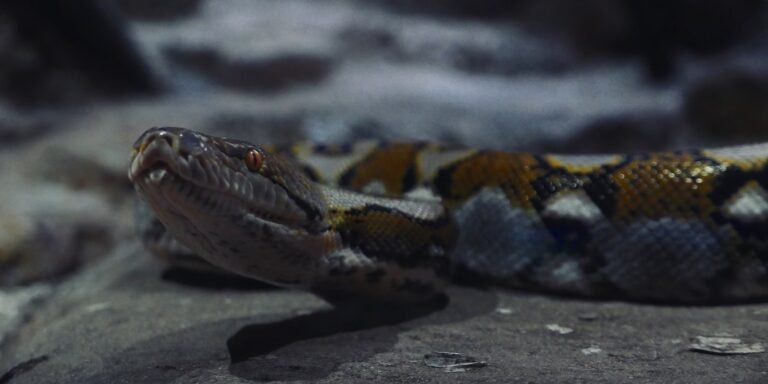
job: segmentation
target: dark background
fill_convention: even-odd
[[[153,1],[129,0],[95,1],[5,1],[0,7],[0,100],[0,137],[6,145],[49,129],[64,129],[58,121],[87,109],[140,101],[166,106],[168,116],[158,116],[150,125],[191,125],[195,128],[260,137],[249,130],[280,130],[277,139],[349,140],[363,137],[416,138],[526,149],[574,152],[650,150],[692,145],[737,143],[766,138],[768,96],[765,63],[768,50],[766,1],[756,0],[588,1],[544,0],[418,1]],[[182,108],[180,102],[207,110],[191,119],[174,119]],[[127,127],[141,129],[140,122],[125,122]]]

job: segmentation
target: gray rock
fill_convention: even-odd
[[[302,85],[315,84],[325,79],[332,72],[333,61],[330,57],[307,53],[286,53],[281,55],[262,58],[239,59],[235,60],[223,57],[211,50],[200,50],[180,49],[172,47],[165,50],[170,62],[183,69],[189,70],[204,76],[209,81],[218,85],[242,91],[273,93]]]
[[[51,128],[51,124],[42,117],[32,117],[10,111],[0,107],[0,148],[20,144],[36,138],[48,132]]]
[[[233,383],[259,381],[392,382],[458,383],[514,380],[555,382],[588,380],[592,382],[657,382],[661,378],[673,381],[721,382],[729,380],[756,382],[765,379],[766,354],[715,356],[687,352],[689,338],[701,334],[727,333],[746,340],[761,340],[768,330],[761,307],[725,307],[719,308],[665,307],[559,299],[508,291],[481,291],[469,288],[451,288],[449,306],[425,316],[371,327],[371,308],[327,312],[329,307],[310,294],[280,290],[222,288],[216,290],[162,280],[162,268],[134,243],[117,248],[112,255],[58,287],[51,297],[1,350],[0,375],[20,365],[26,369],[14,371],[13,383],[183,382],[196,379],[212,383]],[[435,351],[446,351],[481,357],[488,365],[480,369],[449,373],[424,366],[422,357]],[[566,335],[549,331],[546,324],[567,323],[575,329]],[[572,323],[582,313],[601,313],[594,321]],[[496,307],[521,308],[510,316],[497,313]]]
[[[51,286],[47,284],[39,284],[21,288],[7,289],[0,292],[0,326],[0,346],[8,342],[7,338],[14,335],[20,326],[24,323],[28,313],[35,309],[38,304],[51,294]]]

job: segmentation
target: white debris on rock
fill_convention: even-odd
[[[696,352],[701,352],[721,355],[742,354],[762,353],[766,351],[765,346],[761,343],[747,343],[738,338],[734,337],[716,336],[712,337],[704,336],[698,336],[694,338],[694,342],[689,346],[689,350]]]
[[[598,354],[602,352],[602,350],[600,347],[596,346],[589,346],[591,347],[581,349],[581,352],[585,355],[591,355]]]
[[[573,333],[574,330],[572,328],[566,327],[556,324],[548,324],[544,327],[548,330],[563,335]]]
[[[21,323],[25,314],[27,313],[28,307],[36,301],[44,298],[52,292],[51,286],[47,284],[39,284],[21,288],[0,290],[0,346],[4,343],[6,339]]]

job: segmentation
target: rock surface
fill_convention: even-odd
[[[572,299],[498,289],[452,286],[448,305],[425,314],[391,318],[409,312],[360,307],[334,309],[310,294],[275,289],[234,278],[211,277],[170,269],[149,256],[132,233],[132,190],[124,175],[131,144],[145,128],[158,125],[181,126],[259,142],[336,141],[371,138],[443,141],[483,147],[570,152],[634,151],[753,140],[763,134],[766,70],[759,65],[768,51],[768,34],[759,35],[712,60],[688,56],[677,61],[679,74],[663,86],[648,82],[641,61],[631,58],[604,60],[583,56],[582,46],[536,33],[524,8],[501,2],[484,2],[469,19],[454,16],[471,2],[450,2],[456,9],[431,14],[435,1],[413,12],[403,1],[395,13],[378,2],[331,0],[180,1],[153,14],[151,2],[119,1],[135,19],[129,30],[168,92],[151,99],[132,99],[22,112],[0,105],[0,369],[0,383],[239,383],[281,381],[435,383],[470,382],[746,382],[768,382],[768,346],[768,304],[746,304],[721,307],[679,307]],[[702,340],[729,340],[741,354],[701,354]],[[435,356],[459,356],[479,364],[463,367],[433,367]],[[481,21],[490,8],[503,13],[492,22]],[[562,12],[555,0],[536,5]],[[595,29],[627,28],[619,23]]]
[[[431,314],[401,323],[358,329],[372,313],[328,313],[329,306],[307,293],[261,288],[216,288],[196,286],[196,281],[163,280],[163,269],[133,242],[122,245],[108,258],[60,286],[35,316],[4,349],[2,372],[24,361],[40,360],[33,368],[13,378],[12,383],[251,382],[285,381],[354,382],[423,382],[427,383],[478,382],[618,382],[633,378],[634,382],[678,381],[683,382],[757,382],[768,379],[764,354],[719,356],[688,351],[697,336],[726,335],[757,343],[768,333],[768,309],[765,305],[718,308],[659,307],[644,305],[566,300],[530,294],[453,287],[447,307]],[[450,372],[425,366],[423,356],[440,350],[478,356],[487,366],[463,372]]]

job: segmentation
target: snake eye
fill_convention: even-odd
[[[256,172],[260,170],[263,165],[263,157],[262,153],[255,149],[250,149],[246,154],[244,160],[246,165],[249,170]]]

